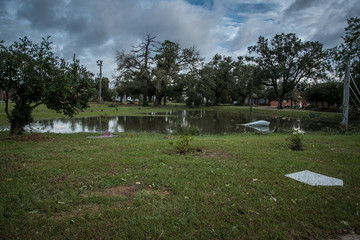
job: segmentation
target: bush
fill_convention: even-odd
[[[176,144],[176,149],[178,153],[184,154],[190,152],[192,150],[191,141],[193,140],[193,136],[189,135],[181,135],[180,138],[180,142],[179,140]]]
[[[293,129],[291,133],[292,133],[290,137],[286,139],[290,141],[289,148],[295,151],[300,151],[304,150],[303,147],[303,131],[302,131],[298,129]]]

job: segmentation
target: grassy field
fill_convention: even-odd
[[[196,136],[192,143],[195,153],[179,154],[174,149],[180,137],[155,134],[121,133],[119,137],[106,139],[88,139],[89,134],[56,134],[26,135],[17,139],[9,139],[5,131],[0,136],[0,238],[5,239],[327,239],[347,233],[360,231],[360,135],[305,134],[304,151],[296,152],[288,149],[287,134],[256,135],[252,134],[213,136]],[[319,187],[302,184],[283,175],[306,169],[344,180],[344,187]]]
[[[271,133],[267,135],[241,134],[214,136],[196,136],[191,145],[195,150],[191,153],[179,154],[174,147],[180,140],[179,136],[143,133],[120,133],[120,137],[105,139],[88,139],[92,134],[37,134],[8,139],[7,132],[0,132],[0,239],[327,239],[348,233],[360,231],[360,134],[334,135],[323,133],[305,134],[304,151],[296,152],[288,148],[288,134]],[[160,107],[118,106],[107,104],[92,104],[76,117],[95,116],[136,116],[145,114],[186,109],[184,105],[176,104]],[[344,180],[344,187],[316,187],[297,182],[283,175],[305,169]],[[311,112],[299,110],[278,110],[267,108],[253,108],[254,114],[305,118],[309,117],[342,119],[340,114]],[[33,113],[34,119],[64,117],[40,105]],[[249,107],[222,106],[207,108],[205,110],[249,112]],[[6,124],[5,112],[0,110],[0,124]],[[4,110],[4,104],[0,102],[0,108]]]
[[[80,117],[103,116],[137,116],[142,115],[153,112],[160,112],[185,109],[185,104],[170,104],[169,106],[151,107],[143,107],[135,105],[122,105],[110,103],[99,104],[93,103],[88,108],[73,117]],[[49,109],[44,105],[39,105],[33,112],[33,116],[34,120],[38,120],[48,118],[66,117],[62,114]],[[5,112],[5,103],[0,103],[0,124],[6,124],[7,120]]]

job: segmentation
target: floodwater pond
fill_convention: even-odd
[[[198,110],[179,111],[158,113],[152,113],[145,116],[124,116],[102,117],[63,118],[50,119],[37,121],[27,126],[27,130],[38,132],[67,133],[73,133],[86,132],[101,133],[107,131],[112,133],[127,132],[149,132],[170,134],[190,131],[203,134],[224,134],[254,132],[259,130],[273,132],[288,131],[294,128],[298,128],[305,131],[327,131],[339,128],[339,121],[320,118],[318,114],[313,114],[308,117],[303,119],[297,118],[288,118],[265,116],[254,114],[239,112],[234,112]],[[264,120],[270,122],[270,125],[257,130],[250,127],[246,127],[241,124],[257,121]],[[0,130],[7,130],[4,125]]]

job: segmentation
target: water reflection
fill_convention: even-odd
[[[313,119],[305,120],[264,116],[247,114],[235,112],[228,112],[208,111],[204,110],[202,111],[183,111],[175,112],[153,113],[146,116],[126,116],[104,117],[64,118],[60,118],[47,120],[42,120],[34,123],[27,128],[39,132],[69,133],[86,132],[102,132],[109,131],[113,133],[120,132],[150,132],[165,133],[169,134],[182,131],[189,128],[197,129],[204,134],[215,134],[238,133],[253,132],[257,130],[240,125],[242,124],[262,120],[270,121],[269,131],[275,131],[289,130],[293,128],[298,128],[307,131],[319,131],[325,128],[336,128],[339,123],[326,121],[318,119]]]

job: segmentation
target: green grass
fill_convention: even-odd
[[[80,117],[103,116],[137,116],[147,114],[153,112],[162,112],[174,110],[181,110],[185,108],[185,104],[169,104],[168,106],[152,107],[145,107],[134,105],[124,105],[108,103],[100,104],[92,103],[89,107],[82,112],[80,112],[73,117]],[[48,118],[67,117],[62,114],[49,109],[44,105],[39,105],[33,112],[33,116],[34,120],[38,120]],[[5,103],[0,103],[0,124],[7,124],[7,120],[5,112]],[[13,106],[10,104],[10,108]]]
[[[288,149],[287,134],[255,135],[251,134],[216,136],[195,136],[191,146],[202,150],[195,153],[177,154],[175,148],[178,137],[152,134],[121,133],[119,137],[107,139],[88,139],[89,134],[42,134],[29,139],[50,141],[21,141],[8,139],[3,131],[0,135],[0,235],[2,239],[327,239],[349,232],[360,232],[360,135],[305,134],[304,151],[295,152]],[[316,187],[297,182],[283,175],[306,169],[344,180],[344,187]]]

